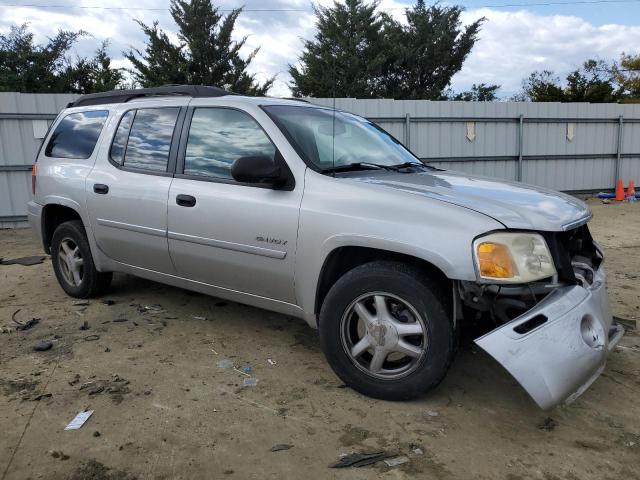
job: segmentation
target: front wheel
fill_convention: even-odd
[[[350,387],[368,396],[390,400],[401,400],[414,398],[434,388],[444,378],[453,357],[454,334],[447,301],[450,295],[418,269],[396,262],[379,261],[362,265],[348,272],[336,282],[327,295],[320,313],[320,336],[323,350],[334,372]]]
[[[51,243],[51,253],[54,271],[60,285],[69,296],[80,298],[88,298],[99,294],[108,288],[112,278],[112,272],[105,273],[97,271],[93,261],[90,248],[82,222],[76,220],[61,223],[54,232]]]

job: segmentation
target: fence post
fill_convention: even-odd
[[[522,175],[523,153],[523,138],[524,134],[523,129],[524,131],[523,125],[524,127],[523,118],[524,120],[523,114],[519,114],[518,133],[518,159],[516,177],[516,181],[522,181]]]
[[[615,189],[616,183],[620,177],[621,159],[622,152],[623,138],[624,124],[623,115],[618,116],[618,125],[617,140],[616,155],[613,186]]]
[[[404,132],[404,143],[407,148],[407,149],[411,150],[410,135],[410,126],[411,118],[409,113],[406,113],[405,117]]]

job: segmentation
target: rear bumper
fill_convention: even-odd
[[[27,204],[27,214],[28,220],[32,233],[34,237],[40,244],[44,248],[44,243],[42,233],[42,212],[43,206],[33,201],[29,201]]]
[[[475,340],[477,344],[502,364],[530,395],[541,408],[548,409],[562,402],[570,403],[585,391],[596,379],[604,369],[607,356],[623,336],[623,327],[613,323],[609,309],[606,288],[606,274],[602,266],[596,274],[592,285],[587,288],[577,285],[558,288],[525,314]]]

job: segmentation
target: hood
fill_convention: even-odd
[[[491,217],[509,228],[545,231],[563,231],[585,222],[591,217],[591,211],[585,203],[571,196],[551,190],[525,184],[471,175],[463,173],[437,170],[412,173],[391,172],[379,170],[348,172],[341,176],[368,183],[396,189],[413,194],[424,196],[468,208]]]

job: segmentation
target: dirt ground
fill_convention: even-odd
[[[640,337],[629,331],[611,357],[604,373],[576,403],[543,413],[498,363],[470,344],[463,345],[445,381],[431,394],[417,401],[397,403],[368,399],[343,386],[323,358],[315,331],[300,320],[119,274],[107,296],[80,307],[59,288],[49,260],[36,266],[0,266],[0,358],[0,480],[33,478],[54,479],[220,479],[380,478],[477,479],[640,479]],[[606,205],[591,201],[595,215],[591,229],[606,251],[613,314],[632,319],[640,317],[640,204]],[[381,451],[406,455],[410,462],[391,468],[381,462],[369,467],[338,470],[328,468],[342,453]],[[42,253],[28,230],[0,231],[0,257],[12,258]],[[243,372],[217,366],[222,359],[231,359],[238,368],[250,367],[258,385],[245,388]],[[65,432],[64,427],[84,408],[95,411],[82,428]],[[21,322],[38,317],[41,322],[27,331],[16,331],[12,316]],[[35,353],[32,346],[41,339],[53,341],[53,349]],[[277,444],[291,445],[289,449],[270,451]]]

